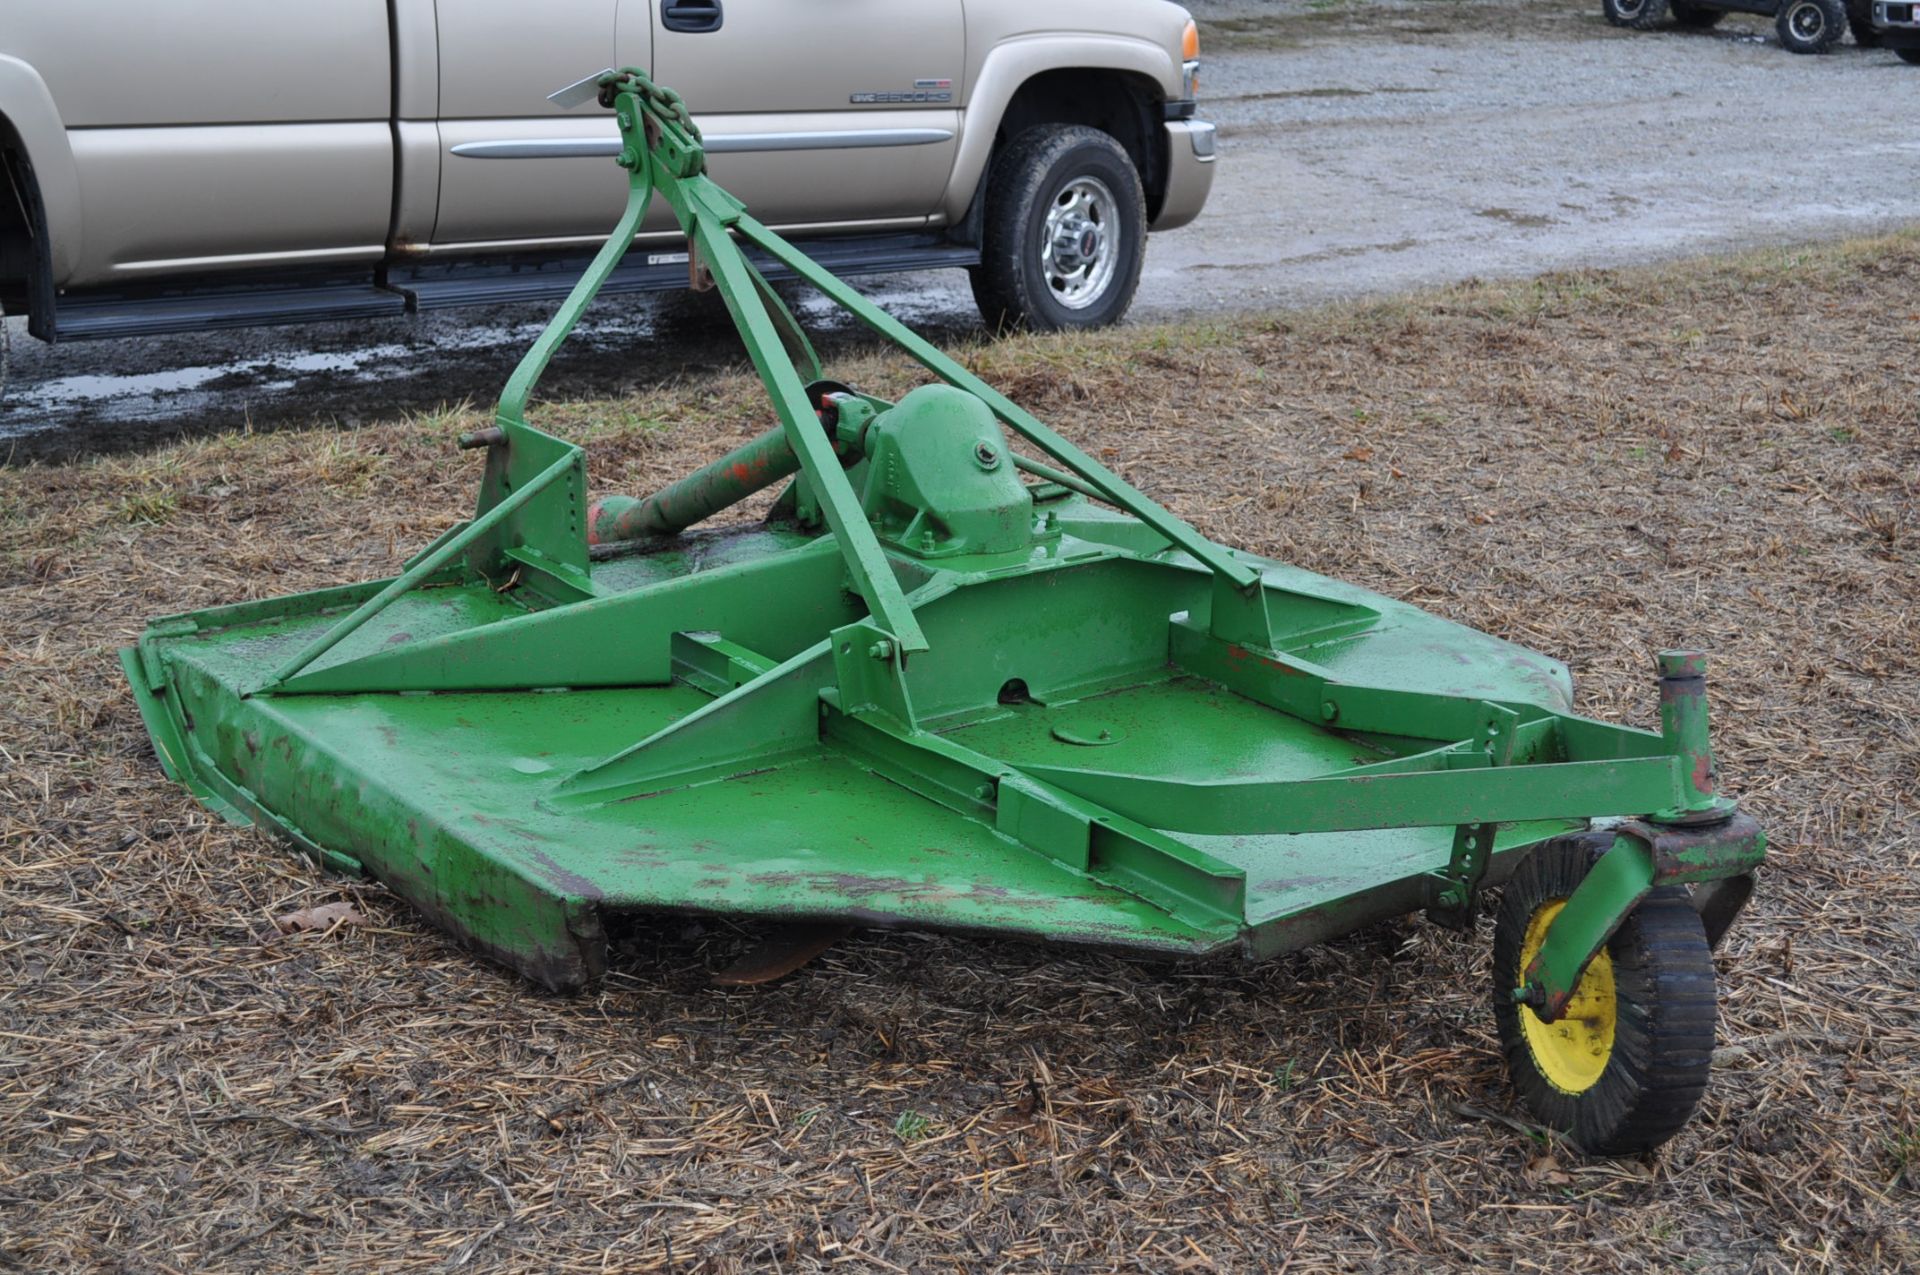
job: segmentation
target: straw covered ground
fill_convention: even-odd
[[[201,440],[145,454],[0,474],[0,1264],[30,1270],[1152,1270],[1843,1271],[1920,1265],[1920,1015],[1916,1015],[1920,721],[1920,235],[1642,271],[1561,275],[1313,313],[1011,341],[966,352],[979,369],[1214,537],[1343,576],[1569,660],[1587,713],[1651,724],[1655,648],[1706,645],[1723,772],[1776,837],[1759,899],[1721,954],[1722,1042],[1712,1091],[1688,1131],[1647,1160],[1587,1161],[1538,1132],[1505,1087],[1488,1011],[1487,944],[1408,921],[1260,966],[1148,964],[1067,950],[899,933],[860,933],[782,984],[715,991],[705,973],[747,946],[747,930],[671,918],[640,927],[594,994],[555,998],[468,957],[375,885],[328,877],[258,834],[214,820],[160,775],[113,657],[148,616],[382,575],[467,508],[477,461],[449,443],[477,414]],[[733,367],[622,402],[548,405],[544,423],[589,440],[597,485],[642,491],[764,426],[754,383]],[[276,916],[342,900],[366,922],[282,935]],[[906,366],[861,353],[841,373],[884,394],[913,383]]]

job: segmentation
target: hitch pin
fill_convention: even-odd
[[[497,426],[461,434],[456,445],[462,450],[469,450],[500,445],[506,441],[506,435],[503,429]]]

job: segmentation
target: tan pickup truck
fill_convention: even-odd
[[[966,266],[987,320],[1046,328],[1102,325],[1124,314],[1137,283],[1146,232],[1180,226],[1197,215],[1212,185],[1214,128],[1194,115],[1199,43],[1187,11],[1164,0],[344,0],[308,5],[239,0],[9,0],[0,27],[0,306],[45,341],[361,316],[561,295],[617,214],[625,188],[613,166],[614,125],[604,110],[551,104],[548,93],[606,65],[641,66],[692,104],[718,181],[841,273]],[[612,290],[685,286],[685,260],[663,207]]]

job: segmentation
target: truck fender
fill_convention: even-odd
[[[1120,36],[1036,35],[1009,38],[989,50],[968,96],[957,154],[942,209],[950,225],[964,218],[986,169],[1000,122],[1017,91],[1031,78],[1043,72],[1066,70],[1111,70],[1138,74],[1160,85],[1166,98],[1178,97],[1178,66],[1166,48],[1146,40]]]
[[[71,276],[79,257],[82,220],[80,181],[67,135],[52,95],[35,68],[16,58],[0,54],[0,114],[18,135],[34,172],[47,225],[51,278],[56,286]]]

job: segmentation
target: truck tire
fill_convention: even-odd
[[[1602,0],[1603,14],[1609,23],[1615,26],[1647,31],[1657,25],[1666,14],[1669,0]]]
[[[1776,30],[1783,47],[1797,54],[1822,54],[1838,40],[1847,27],[1847,13],[1843,0],[1786,0],[1776,17]]]
[[[1704,5],[1690,3],[1686,0],[1670,0],[1669,6],[1677,26],[1690,29],[1708,29],[1716,26],[1725,15],[1725,10]]]
[[[997,331],[1016,326],[1042,331],[1103,326],[1123,317],[1137,288],[1145,247],[1146,213],[1139,175],[1127,153],[1110,134],[1079,125],[1042,125],[1018,134],[994,159],[989,169],[980,263],[970,271],[974,297],[988,326]]]
[[[1920,48],[1912,47],[1904,47],[1893,50],[1902,61],[1911,65],[1920,65]]]

